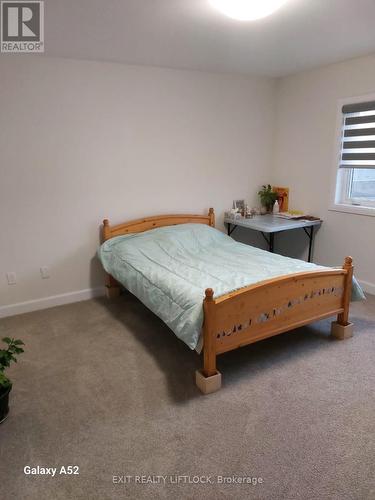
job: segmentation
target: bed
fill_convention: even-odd
[[[238,242],[214,228],[215,220],[214,210],[210,209],[207,215],[171,215],[150,217],[112,226],[106,218],[103,222],[103,243],[97,253],[107,274],[106,292],[109,298],[119,295],[121,284],[137,297],[169,326],[174,333],[192,349],[203,352],[203,369],[196,372],[196,383],[203,393],[213,392],[221,388],[221,376],[216,367],[217,355],[327,317],[337,315],[337,320],[331,324],[331,334],[341,340],[353,334],[353,326],[349,321],[349,306],[352,294],[357,299],[363,298],[363,293],[353,277],[352,257],[347,257],[342,268],[329,268],[267,252]]]

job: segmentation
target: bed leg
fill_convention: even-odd
[[[205,314],[203,332],[204,336],[204,352],[203,350],[204,363],[203,370],[196,370],[196,384],[201,391],[205,394],[215,392],[221,388],[221,373],[216,370],[216,354],[214,336],[214,331],[212,327],[214,323],[214,305],[213,295],[214,293],[212,289],[205,290],[204,311]]]
[[[117,297],[120,296],[121,291],[120,288],[121,287],[112,287],[106,286],[106,296],[108,299],[112,299]]]
[[[349,323],[349,310],[352,288],[353,268],[352,257],[346,257],[345,262],[343,267],[347,272],[345,279],[343,298],[343,312],[338,315],[336,322],[332,322],[331,327],[331,335],[339,340],[343,340],[349,338],[353,336],[353,323]]]
[[[205,376],[203,370],[197,370],[195,374],[196,376],[196,384],[203,394],[207,394],[212,393],[218,391],[221,387],[221,373],[216,370],[216,373],[210,376]]]
[[[339,340],[343,340],[349,338],[353,336],[353,323],[349,323],[346,325],[341,325],[340,323],[336,322],[332,322],[331,325],[331,336],[332,336]]]
[[[111,275],[107,275],[106,284],[106,295],[108,299],[112,299],[117,297],[121,294],[121,289],[119,284]]]

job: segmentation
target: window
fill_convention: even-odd
[[[375,216],[375,101],[347,104],[342,107],[342,122],[340,148],[340,156],[336,187],[336,193],[335,200],[336,206],[340,206],[366,208],[374,211]],[[357,210],[349,210],[354,212]]]

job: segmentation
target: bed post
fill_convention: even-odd
[[[214,310],[215,304],[213,298],[214,293],[212,289],[209,288],[205,290],[205,298],[203,303],[204,311],[203,340],[203,353],[204,363],[203,370],[196,370],[196,383],[199,389],[205,394],[211,393],[217,391],[221,386],[221,373],[216,370],[216,354],[214,334],[215,333],[213,329],[214,321],[213,321],[215,312]]]
[[[110,274],[106,273],[105,288],[106,286],[106,295],[108,299],[114,298],[120,295],[121,290],[119,284]],[[110,224],[108,219],[103,219],[103,241],[107,241],[111,236]]]
[[[108,219],[104,219],[103,222],[103,228],[102,237],[103,241],[107,241],[110,237],[110,232],[111,234],[109,221]]]
[[[353,269],[353,261],[352,257],[348,256],[345,260],[343,267],[347,272],[345,276],[344,284],[343,299],[343,312],[338,315],[336,322],[332,322],[331,329],[331,335],[340,340],[342,340],[351,337],[353,334],[353,323],[349,323],[349,311],[351,296],[352,289]]]
[[[209,224],[211,227],[215,227],[215,215],[214,210],[213,208],[209,208],[209,210],[208,215],[210,219]]]

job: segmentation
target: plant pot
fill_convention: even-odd
[[[261,215],[269,214],[273,212],[272,211],[273,206],[271,205],[262,205],[261,208],[260,213],[261,211]]]
[[[7,418],[9,411],[9,394],[11,390],[12,386],[7,387],[2,393],[0,389],[0,423],[1,423]]]

